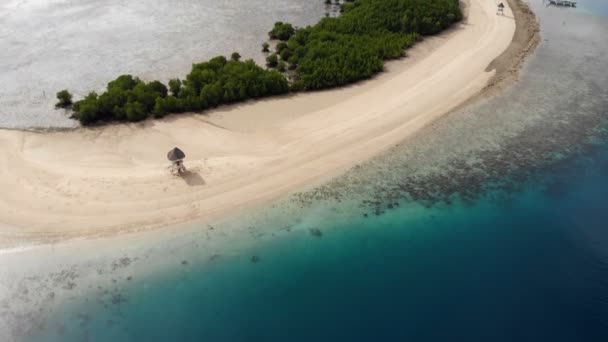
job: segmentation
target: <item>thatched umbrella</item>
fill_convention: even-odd
[[[185,158],[185,155],[183,151],[176,147],[174,148],[168,152],[167,157],[170,161],[174,162]]]
[[[498,4],[497,15],[499,14],[504,15],[504,10],[505,6],[502,2]]]

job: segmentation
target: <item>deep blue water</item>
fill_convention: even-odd
[[[295,238],[260,247],[258,253],[264,260],[254,266],[245,258],[224,263],[210,274],[204,272],[183,292],[173,295],[161,286],[156,293],[147,294],[158,314],[139,306],[131,319],[143,328],[134,335],[151,341],[172,339],[222,341],[402,340],[425,341],[463,340],[470,341],[601,341],[608,337],[608,184],[608,148],[603,147],[574,163],[565,161],[549,171],[546,177],[556,177],[544,190],[536,189],[511,195],[500,203],[481,201],[471,206],[466,205],[429,209],[409,218],[408,209],[392,212],[384,217],[353,222],[344,227],[329,228],[323,238]]]
[[[471,206],[431,209],[414,218],[408,218],[408,209],[394,212],[382,218],[354,222],[343,229],[334,229],[313,243],[306,239],[294,239],[259,248],[263,262],[253,266],[245,259],[224,264],[213,275],[202,274],[197,285],[175,297],[161,289],[153,298],[165,296],[160,302],[174,310],[159,310],[156,321],[184,322],[169,329],[161,323],[157,329],[149,330],[146,339],[163,340],[177,337],[188,340],[230,341],[393,340],[436,341],[452,340],[475,341],[603,341],[608,335],[608,215],[605,209],[608,202],[608,149],[604,148],[581,168],[560,165],[556,170],[558,179],[545,190],[520,193],[499,204],[481,201]],[[138,311],[142,326],[149,324],[150,314]]]

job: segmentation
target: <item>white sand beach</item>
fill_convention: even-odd
[[[466,19],[449,32],[426,40],[408,51],[409,58],[388,63],[387,72],[372,80],[346,88],[253,102],[223,108],[200,115],[176,115],[160,120],[57,132],[0,131],[0,247],[12,247],[26,243],[35,243],[153,228],[200,219],[216,217],[274,199],[301,187],[328,179],[398,143],[484,89],[495,72],[485,70],[512,42],[516,27],[511,9],[506,7],[505,16],[496,15],[496,3],[492,0],[468,0]],[[189,171],[184,177],[173,177],[167,170],[166,152],[176,145],[186,153],[185,164]]]

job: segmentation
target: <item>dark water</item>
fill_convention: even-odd
[[[101,287],[98,293],[76,295],[65,305],[54,309],[39,331],[24,336],[22,340],[43,341],[339,341],[607,341],[608,337],[608,143],[608,79],[603,60],[608,43],[600,38],[608,31],[602,1],[597,0],[570,11],[542,6],[542,2],[532,3],[542,22],[544,42],[526,68],[522,81],[503,96],[487,101],[469,112],[455,114],[438,123],[434,130],[362,168],[357,175],[345,175],[348,184],[362,183],[352,194],[369,199],[360,206],[348,202],[349,192],[337,181],[334,187],[338,195],[316,208],[304,206],[297,215],[270,213],[258,234],[251,232],[253,242],[229,252],[220,250],[218,258],[207,258],[216,250],[184,248],[179,251],[184,263],[175,262],[163,271],[120,282],[108,295]],[[445,158],[449,172],[443,175],[421,172],[425,164],[417,159],[438,160],[428,168],[438,168]],[[458,144],[499,146],[494,150],[466,150]],[[380,198],[384,201],[378,214],[368,204]],[[158,249],[155,254],[172,258],[175,251]],[[471,177],[457,177],[453,170],[467,170]],[[467,169],[473,159],[480,161],[475,169]],[[575,69],[562,69],[566,58]],[[500,142],[490,141],[501,134],[507,136]],[[475,133],[464,134],[467,124]],[[444,181],[451,186],[432,186]],[[399,173],[416,175],[412,180]],[[259,221],[241,223],[259,226]],[[425,195],[413,199],[415,191]],[[449,189],[448,199],[440,192]],[[443,200],[429,201],[434,196]]]

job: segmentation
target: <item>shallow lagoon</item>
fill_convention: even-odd
[[[253,0],[241,1],[183,0],[177,1],[149,0],[120,1],[116,0],[5,0],[0,4],[0,127],[70,127],[76,125],[64,112],[53,110],[56,91],[68,87],[78,99],[90,91],[103,89],[108,82],[121,74],[130,73],[148,80],[155,79],[165,81],[173,77],[182,77],[188,73],[192,64],[219,55],[228,55],[236,50],[243,56],[264,62],[261,46],[275,21],[286,21],[302,26],[315,23],[328,12],[334,13],[336,8],[326,6],[322,0],[307,1],[297,0]]]

